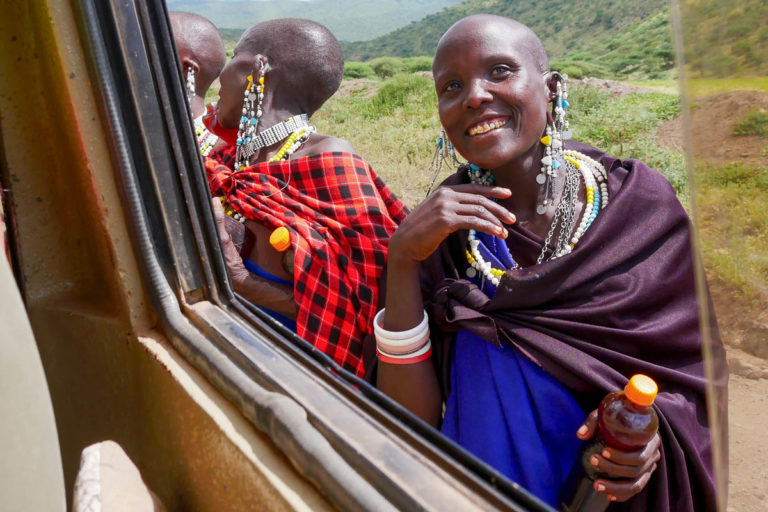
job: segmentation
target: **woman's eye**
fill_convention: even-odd
[[[491,76],[501,76],[511,72],[510,68],[506,66],[496,66],[491,69]]]
[[[443,91],[446,92],[450,92],[459,90],[460,86],[458,82],[453,81],[448,83],[443,87]]]

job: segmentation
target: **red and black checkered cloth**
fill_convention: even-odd
[[[279,162],[258,164],[236,173],[219,161],[229,162],[228,155],[216,154],[218,161],[211,158],[205,160],[212,196],[224,196],[233,208],[245,217],[262,223],[271,228],[286,226],[291,233],[291,241],[294,252],[294,295],[298,306],[297,333],[346,369],[363,377],[362,338],[372,331],[372,322],[378,305],[378,280],[384,270],[389,238],[408,211],[365,161],[354,154],[335,152]]]

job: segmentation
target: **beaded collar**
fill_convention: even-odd
[[[245,140],[242,145],[241,152],[246,159],[258,149],[270,146],[284,139],[297,130],[309,126],[309,119],[307,114],[303,113],[292,117],[273,126],[263,131],[249,140]]]

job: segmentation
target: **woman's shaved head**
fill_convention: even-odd
[[[465,42],[471,40],[480,27],[486,28],[490,26],[499,30],[503,30],[523,48],[533,61],[537,69],[543,73],[549,70],[549,60],[542,43],[538,36],[527,26],[513,19],[495,15],[479,14],[461,19],[449,28],[439,41],[436,53],[440,53],[441,49],[458,40]]]
[[[302,97],[307,104],[303,106],[310,115],[335,93],[342,80],[344,64],[343,52],[340,44],[333,34],[324,26],[309,20],[293,18],[284,18],[259,23],[246,31],[241,38],[235,50],[236,53],[262,54],[268,59],[270,72],[278,76],[280,87],[292,94]]]
[[[198,66],[195,84],[196,94],[203,97],[213,81],[218,77],[226,62],[226,53],[221,38],[217,29],[209,20],[196,14],[184,12],[171,12],[169,14],[173,33],[180,59],[183,67],[191,61]]]

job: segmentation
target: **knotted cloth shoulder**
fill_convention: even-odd
[[[287,227],[291,233],[291,243],[294,250],[294,294],[298,307],[297,334],[331,357],[344,368],[362,377],[364,372],[362,357],[362,339],[371,329],[378,302],[378,281],[385,266],[389,238],[407,213],[405,206],[387,187],[366,161],[351,153],[333,152],[279,162],[258,164],[236,173],[215,159],[206,159],[206,169],[212,195],[225,197],[232,207],[246,218],[259,222],[270,228]]]

